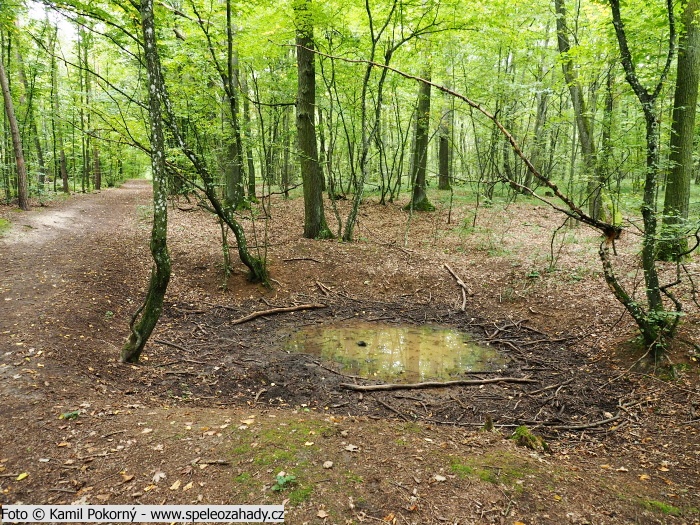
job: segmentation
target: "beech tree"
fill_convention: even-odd
[[[323,188],[322,173],[320,168],[315,124],[316,92],[314,44],[313,31],[313,14],[311,10],[311,0],[294,0],[296,32],[296,45],[298,76],[298,85],[296,109],[297,135],[304,194],[304,238],[328,238],[332,236],[326,222],[323,201]]]
[[[430,72],[426,71],[424,77],[427,82],[420,82],[416,110],[416,121],[414,147],[411,164],[412,168],[410,177],[412,185],[412,197],[406,209],[421,211],[434,211],[434,207],[429,201],[426,190],[427,181],[426,176],[428,148],[430,133],[429,125],[430,121],[431,86],[430,79]]]
[[[700,0],[689,0],[685,5],[682,18],[684,30],[680,37],[676,81],[674,95],[669,159],[670,167],[666,182],[663,212],[663,221],[662,238],[659,244],[659,257],[663,260],[677,260],[687,254],[688,250],[687,236],[689,232],[687,223],[688,219],[690,194],[690,185],[694,168],[693,154],[696,135],[695,129],[696,111],[700,78]]]

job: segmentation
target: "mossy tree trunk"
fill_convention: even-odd
[[[643,194],[642,215],[644,229],[641,258],[645,284],[646,300],[646,307],[642,307],[627,295],[618,283],[611,283],[610,267],[606,267],[607,250],[601,249],[600,254],[604,265],[606,280],[618,299],[622,303],[638,325],[646,346],[654,358],[660,357],[665,350],[668,340],[673,334],[677,326],[682,305],[668,290],[669,286],[661,287],[656,262],[658,246],[658,222],[656,206],[656,197],[659,177],[661,172],[660,159],[660,111],[657,106],[675,51],[675,23],[672,0],[667,0],[667,11],[670,31],[667,60],[657,83],[651,90],[644,86],[637,74],[620,9],[620,0],[611,0],[610,4],[622,63],[627,81],[637,97],[644,115],[646,127],[646,169]],[[663,299],[664,295],[674,304],[675,312],[667,309]]]
[[[298,75],[298,84],[296,108],[297,133],[303,188],[305,217],[304,218],[304,238],[331,238],[332,234],[326,223],[323,201],[323,185],[322,174],[319,163],[315,124],[316,100],[315,63],[313,31],[313,15],[311,9],[310,0],[295,0],[294,6],[296,29],[296,44]]]
[[[698,86],[700,79],[700,0],[690,0],[686,5],[683,14],[685,30],[679,42],[679,55],[677,61],[677,78],[675,88],[669,159],[671,170],[667,178],[664,203],[662,237],[659,247],[659,260],[679,260],[688,249],[686,224],[689,210],[690,185],[693,169],[693,156],[695,131],[696,108],[698,97]]]
[[[144,44],[144,56],[147,69],[149,90],[148,94],[151,131],[151,160],[153,179],[153,222],[150,246],[154,264],[145,301],[132,318],[131,334],[121,350],[121,361],[131,363],[138,362],[143,349],[159,319],[163,308],[163,303],[171,272],[171,264],[167,246],[167,180],[165,160],[165,144],[161,111],[161,99],[164,87],[160,71],[159,58],[156,47],[155,29],[153,9],[153,0],[143,0],[140,7]]]
[[[411,180],[413,185],[412,200],[405,208],[419,211],[434,211],[434,207],[429,201],[427,195],[427,183],[426,178],[429,137],[430,111],[431,86],[430,81],[431,73],[427,71],[423,78],[429,82],[420,82],[417,107],[417,113],[411,175]]]

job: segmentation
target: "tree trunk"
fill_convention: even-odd
[[[297,111],[296,123],[303,187],[305,216],[304,221],[304,238],[331,238],[332,234],[327,225],[323,205],[323,183],[318,158],[318,151],[315,126],[315,62],[311,0],[295,0],[294,5],[296,27],[296,42],[298,74]]]
[[[96,143],[93,146],[93,164],[94,186],[95,190],[101,190],[102,178],[102,170],[101,166],[99,153],[99,149]]]
[[[670,145],[670,162],[671,170],[667,178],[664,203],[662,239],[659,246],[659,258],[663,260],[677,260],[688,250],[687,235],[684,226],[688,218],[690,190],[690,186],[693,170],[693,157],[695,129],[696,106],[698,98],[698,84],[700,80],[700,17],[700,0],[689,0],[683,12],[685,31],[679,42],[679,53],[677,61],[677,77],[675,90]]]
[[[248,96],[248,87],[245,73],[242,76],[241,90],[243,94],[243,106],[244,134],[246,141],[245,147],[248,171],[248,181],[247,196],[249,201],[253,202],[257,202],[256,193],[256,180],[252,141],[250,107]]]
[[[28,103],[28,116],[30,131],[37,156],[37,160],[39,167],[39,188],[43,190],[46,177],[46,168],[44,158],[44,153],[42,148],[35,117],[33,102],[33,98],[28,80],[24,68],[24,61],[18,46],[16,52],[20,81],[23,86],[27,105]],[[20,101],[24,104],[24,96]]]
[[[232,11],[231,0],[226,0],[227,26],[227,74],[225,80],[225,90],[228,100],[231,119],[232,136],[229,140],[226,176],[226,204],[235,210],[246,206],[245,200],[243,158],[243,150],[238,112],[238,56],[237,51],[234,47],[234,29],[232,23]]]
[[[454,118],[454,114],[451,105],[451,100],[447,100],[444,113],[441,120],[439,130],[439,148],[438,152],[439,164],[439,174],[438,189],[443,190],[451,190],[451,174],[452,152],[452,131]]]
[[[593,129],[591,119],[587,111],[582,88],[572,59],[570,55],[571,47],[569,40],[569,31],[566,20],[566,9],[563,0],[555,0],[558,48],[562,58],[562,69],[569,89],[576,120],[579,140],[583,156],[585,171],[585,175],[587,179],[587,200],[589,207],[589,215],[595,219],[599,219],[601,211],[600,190],[603,183],[597,170],[596,149],[593,137]]]
[[[428,82],[420,82],[419,87],[415,133],[415,138],[412,165],[411,180],[413,184],[412,199],[405,209],[411,209],[419,211],[432,211],[436,208],[429,202],[427,195],[427,183],[426,178],[429,135],[431,86]],[[430,81],[430,72],[426,71],[423,78]]]
[[[646,166],[642,210],[644,229],[641,257],[645,283],[646,309],[641,308],[635,300],[627,304],[619,291],[619,283],[613,286],[605,275],[612,290],[636,322],[646,344],[654,358],[658,358],[665,350],[668,338],[672,336],[678,323],[681,306],[668,290],[664,290],[660,287],[658,270],[656,266],[657,238],[656,196],[658,179],[660,172],[660,120],[657,102],[666,79],[675,50],[675,25],[672,0],[667,0],[667,9],[670,29],[668,54],[665,66],[653,91],[649,91],[640,81],[633,61],[620,11],[620,0],[611,0],[610,4],[613,16],[613,22],[619,46],[621,61],[625,71],[627,81],[637,97],[644,115],[646,127]],[[677,309],[674,313],[666,310],[663,301],[664,294],[671,299]]]
[[[21,210],[29,211],[28,194],[28,187],[26,167],[21,138],[18,123],[15,115],[13,102],[11,96],[8,79],[4,65],[0,59],[0,86],[3,94],[5,110],[9,124],[16,163],[18,187],[18,203]]]
[[[153,201],[154,215],[150,246],[155,265],[151,273],[149,288],[145,301],[133,317],[131,325],[131,334],[121,351],[121,362],[138,362],[140,355],[160,316],[163,308],[163,302],[171,274],[171,265],[167,245],[167,177],[165,161],[165,144],[161,111],[161,99],[164,89],[156,43],[153,7],[153,0],[142,0],[140,8],[144,43],[144,53],[149,83],[149,113],[151,128],[151,162],[153,174]]]

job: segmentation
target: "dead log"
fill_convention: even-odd
[[[529,378],[503,377],[490,378],[479,380],[458,380],[443,382],[427,382],[404,384],[394,384],[362,385],[350,384],[344,383],[340,384],[341,387],[349,390],[365,392],[376,391],[409,390],[415,389],[438,388],[443,388],[455,386],[468,386],[483,385],[497,383],[537,383],[537,380]]]

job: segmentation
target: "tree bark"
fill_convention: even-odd
[[[21,138],[18,124],[14,110],[14,106],[10,92],[9,83],[4,65],[0,59],[0,85],[3,95],[5,109],[10,129],[16,163],[18,187],[18,203],[21,210],[29,211],[28,194],[28,187],[26,167]]]
[[[231,0],[226,0],[227,28],[227,74],[224,80],[225,84],[225,91],[228,99],[231,116],[231,126],[232,136],[229,143],[226,176],[226,203],[234,209],[238,209],[246,206],[245,198],[243,158],[243,149],[238,111],[238,78],[239,74],[238,63],[238,53],[234,46],[234,29],[232,23],[232,11]]]
[[[241,90],[243,94],[243,115],[244,125],[243,130],[246,143],[245,147],[248,171],[248,180],[247,197],[250,202],[257,202],[256,193],[256,180],[251,127],[250,105],[248,97],[248,87],[245,72],[241,78]]]
[[[155,264],[151,272],[149,287],[145,301],[133,317],[131,325],[131,334],[121,351],[121,362],[137,363],[145,345],[160,317],[163,307],[163,303],[171,272],[171,264],[167,246],[167,177],[165,161],[165,144],[161,111],[161,100],[164,90],[163,80],[160,71],[160,63],[156,45],[156,33],[153,10],[153,0],[142,0],[140,7],[144,47],[144,56],[148,75],[149,95],[149,117],[151,128],[151,162],[153,174],[153,203],[154,213],[150,247]]]
[[[315,62],[311,0],[295,0],[294,5],[296,28],[296,43],[298,74],[298,83],[296,116],[297,134],[303,186],[305,217],[304,222],[304,238],[331,238],[332,234],[327,225],[323,205],[323,183],[318,158],[318,150],[315,126],[316,95],[315,90]]]
[[[413,184],[412,198],[410,203],[405,208],[420,211],[432,211],[436,208],[429,202],[427,195],[427,183],[426,178],[429,135],[430,113],[431,83],[425,82],[420,82],[419,88],[414,148],[413,154],[411,180]],[[425,80],[430,81],[430,73],[428,70],[424,75]]]
[[[696,106],[698,99],[698,86],[700,79],[700,0],[689,0],[682,14],[686,32],[680,36],[677,64],[677,78],[675,88],[670,144],[670,158],[671,170],[667,178],[664,201],[662,238],[659,247],[659,258],[663,260],[677,260],[688,250],[687,233],[684,229],[684,225],[688,218],[690,190],[690,185],[693,169],[693,155],[695,132]]]
[[[672,335],[678,322],[678,312],[669,312],[665,310],[656,262],[657,248],[657,234],[656,195],[660,166],[660,120],[657,102],[670,68],[675,49],[675,23],[672,0],[667,0],[667,9],[670,33],[667,60],[656,86],[650,92],[639,80],[627,39],[626,31],[621,17],[619,0],[611,0],[610,4],[622,64],[624,68],[627,81],[637,97],[644,115],[646,127],[646,166],[642,210],[644,229],[641,258],[644,275],[647,304],[645,309],[641,309],[634,300],[626,304],[615,286],[610,287],[637,323],[646,345],[656,359],[664,352],[668,338]]]
[[[19,100],[22,105],[25,101],[25,96],[28,107],[28,116],[30,131],[37,156],[37,160],[39,167],[39,186],[42,191],[46,176],[46,168],[44,158],[44,154],[36,122],[33,104],[33,98],[30,87],[24,67],[24,59],[17,45],[16,53],[20,80],[23,86],[25,95]]]
[[[596,150],[593,134],[593,128],[590,115],[587,110],[582,88],[572,59],[570,55],[571,47],[568,34],[569,30],[567,24],[564,0],[555,0],[558,48],[562,58],[562,67],[565,79],[568,85],[574,111],[580,145],[583,157],[587,181],[587,197],[589,209],[589,215],[595,219],[599,219],[601,213],[600,190],[604,182],[597,171]]]
[[[439,163],[439,172],[438,189],[443,190],[451,190],[451,184],[452,145],[452,131],[454,123],[454,115],[449,98],[445,105],[445,110],[440,123],[439,132],[439,149],[438,153]]]

